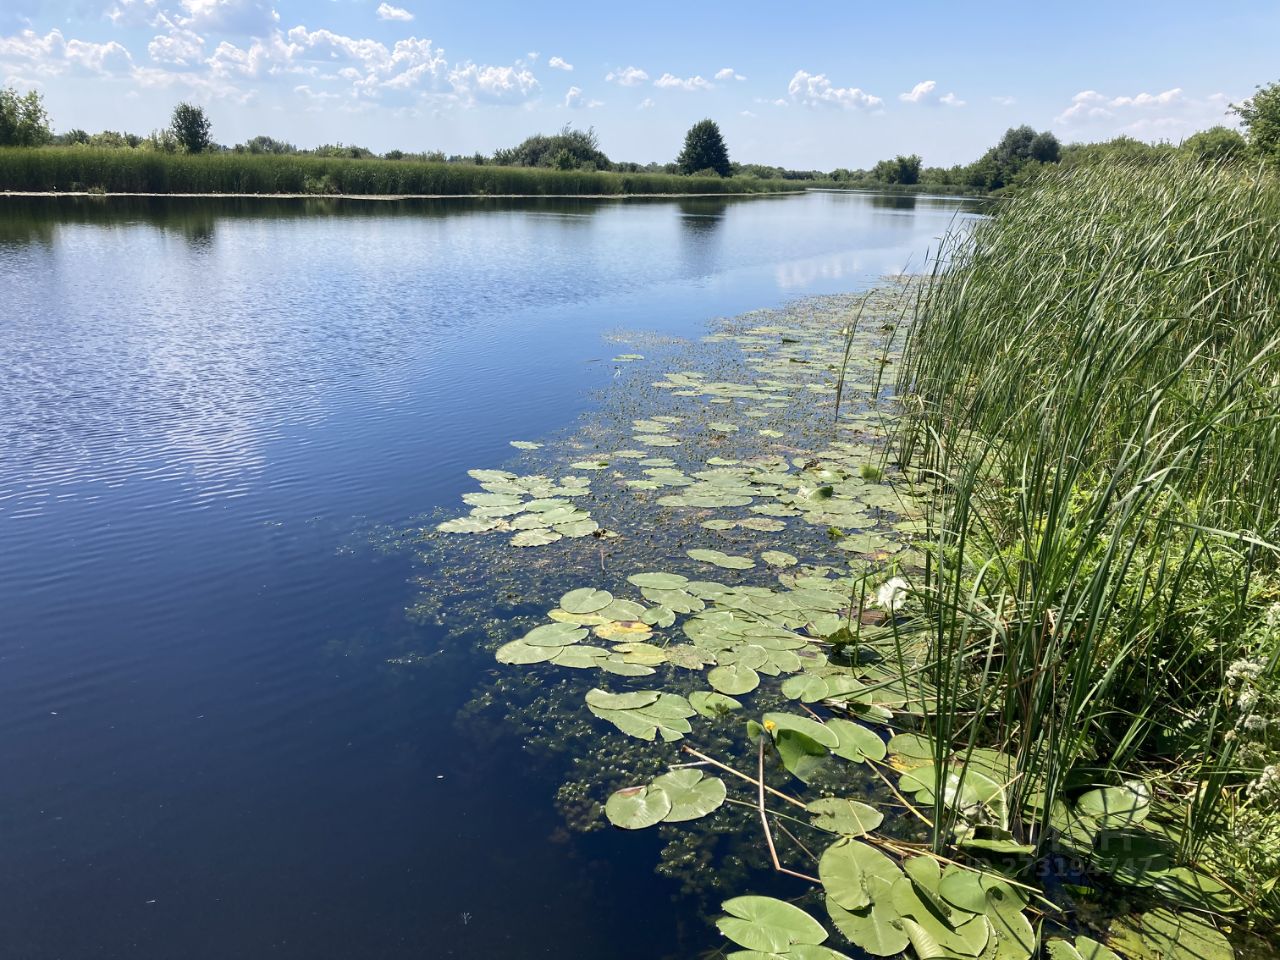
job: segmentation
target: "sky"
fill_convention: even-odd
[[[230,145],[263,133],[305,147],[339,142],[386,150],[486,153],[567,124],[596,128],[603,150],[615,160],[668,162],[676,157],[688,126],[707,116],[719,122],[733,160],[808,169],[860,168],[897,153],[919,153],[928,165],[964,163],[977,157],[1011,125],[1053,130],[1065,143],[1124,135],[1175,142],[1216,123],[1235,124],[1226,107],[1280,76],[1280,1],[984,3],[949,2],[816,4],[649,2],[641,4],[455,3],[416,0],[2,0],[0,4],[0,85],[41,92],[56,131],[113,129],[144,134],[167,125],[174,104],[186,100],[206,107],[216,141]]]

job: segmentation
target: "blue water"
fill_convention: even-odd
[[[617,346],[600,335],[622,328],[696,337],[710,320],[812,294],[860,289],[885,274],[920,267],[954,219],[970,216],[955,201],[831,194],[741,200],[356,202],[352,201],[0,200],[0,955],[27,958],[661,957],[677,955],[680,905],[646,859],[600,835],[567,839],[552,803],[556,784],[512,754],[461,749],[449,730],[491,656],[453,658],[439,670],[398,671],[386,660],[439,646],[432,627],[408,623],[410,560],[367,548],[367,529],[457,503],[473,467],[496,467],[513,454],[510,439],[535,439],[569,426],[613,380]]]

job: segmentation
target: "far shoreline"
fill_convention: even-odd
[[[31,198],[43,197],[112,198],[264,199],[377,200],[381,201],[467,199],[580,199],[603,200],[709,198],[778,197],[800,196],[810,192],[806,189],[781,191],[686,193],[601,193],[587,194],[505,193],[501,194],[465,193],[441,194],[359,194],[259,193],[121,192],[80,191],[22,191],[0,190],[0,197]]]

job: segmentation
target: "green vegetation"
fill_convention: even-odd
[[[718,125],[710,119],[705,119],[694,124],[687,133],[683,147],[677,161],[681,173],[688,175],[702,175],[711,173],[725,178],[732,174],[728,152]]]
[[[938,696],[927,726],[945,754],[996,747],[1012,757],[1007,840],[1039,850],[1064,849],[1122,884],[1219,914],[1228,900],[1248,903],[1247,922],[1266,932],[1280,922],[1280,820],[1273,813],[1280,791],[1280,420],[1280,186],[1175,155],[1150,165],[1092,165],[1042,178],[960,248],[923,290],[898,382],[907,413],[900,435],[902,462],[930,496],[931,561],[912,589],[923,607],[912,623],[929,642],[924,672]],[[933,802],[934,842],[940,850],[964,827],[963,818]],[[1083,788],[1114,790],[1108,815],[1081,809]]]
[[[1280,167],[1280,81],[1258,89],[1254,96],[1240,104],[1232,106],[1232,111],[1239,116],[1246,129],[1248,142],[1255,155],[1274,166]]]
[[[574,130],[567,124],[554,136],[533,135],[514,148],[495,151],[492,163],[504,166],[538,167],[561,170],[606,171],[614,169],[614,165],[600,149],[598,139],[593,128],[586,131]]]
[[[20,96],[13,88],[0,88],[0,147],[29,147],[45,145],[52,140],[48,116],[44,108],[41,96],[34,90]]]
[[[360,160],[297,155],[210,153],[191,154],[146,150],[47,147],[0,149],[0,189],[19,191],[104,191],[110,193],[182,193],[420,195],[580,195],[750,193],[802,189],[801,184],[752,180],[728,180],[717,177],[685,177],[661,174],[593,172],[375,159]]]
[[[188,153],[201,153],[212,147],[211,123],[202,108],[183,102],[174,107],[170,125],[170,132],[178,147]]]

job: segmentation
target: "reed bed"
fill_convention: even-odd
[[[1254,901],[1256,917],[1279,917],[1280,818],[1272,812],[1280,798],[1280,582],[1275,544],[1280,543],[1280,189],[1272,176],[1234,167],[1209,169],[1176,159],[1151,167],[1101,166],[1048,175],[963,242],[948,243],[921,289],[905,346],[896,389],[905,410],[897,445],[900,462],[931,502],[925,569],[914,588],[924,610],[915,621],[939,707],[929,720],[941,756],[983,745],[1000,746],[1016,759],[1010,808],[1017,839],[1044,846],[1054,835],[1053,810],[1086,786],[1144,779],[1190,860],[1206,858]],[[940,801],[934,815],[939,846],[951,821]]]
[[[113,193],[433,195],[527,195],[722,194],[800,191],[804,185],[790,182],[638,173],[588,172],[396,160],[331,158],[298,155],[176,154],[138,150],[53,147],[0,149],[0,190],[20,192],[68,192],[87,191]]]

